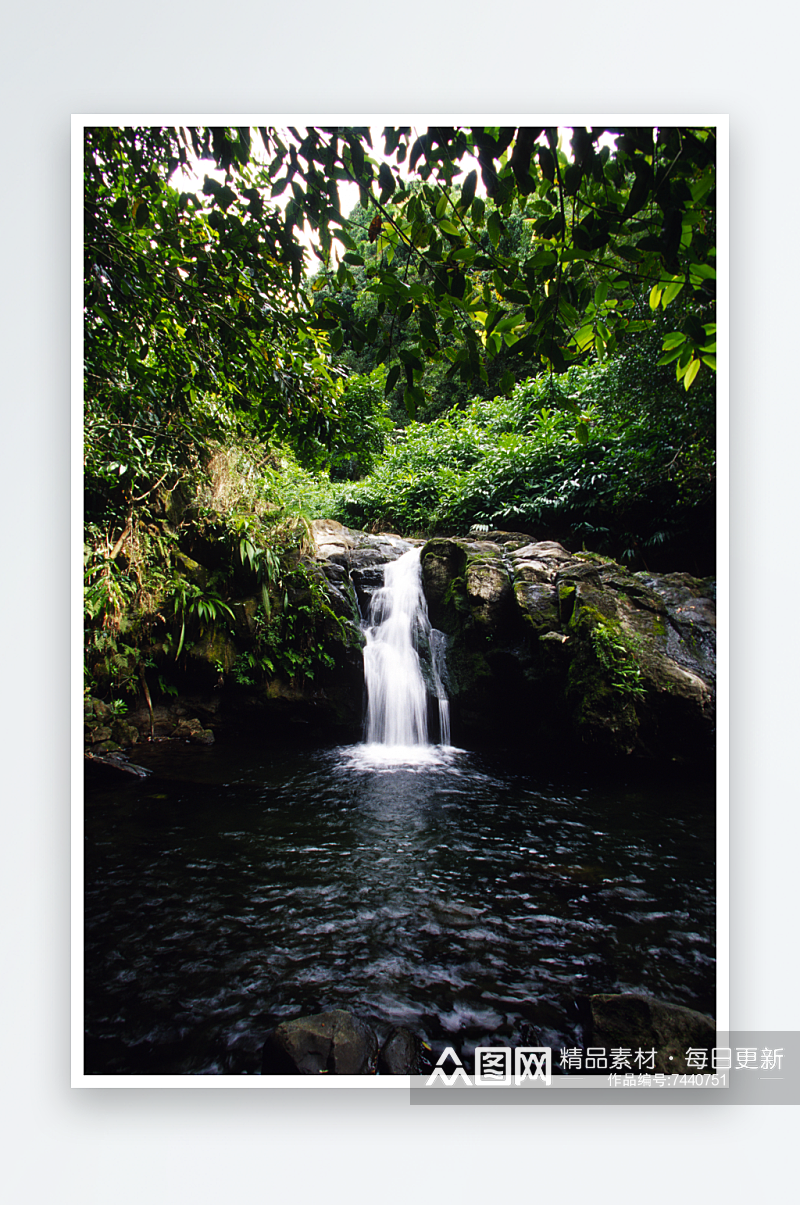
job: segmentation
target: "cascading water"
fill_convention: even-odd
[[[364,665],[367,694],[366,742],[370,745],[408,748],[428,745],[428,694],[420,663],[420,649],[430,650],[430,672],[431,686],[439,705],[440,744],[450,745],[449,706],[442,680],[445,635],[432,629],[422,588],[419,549],[412,549],[384,567],[384,586],[373,595],[365,634]]]

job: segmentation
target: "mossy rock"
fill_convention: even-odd
[[[514,580],[513,589],[516,601],[524,623],[538,634],[558,629],[560,624],[559,601],[557,594],[552,584],[518,577]]]
[[[508,569],[498,557],[477,556],[468,558],[464,576],[465,590],[470,610],[470,619],[483,627],[496,628],[512,623],[514,602],[512,580]]]
[[[208,587],[209,571],[204,566],[181,551],[177,549],[174,554],[177,565],[184,577],[203,590]]]
[[[212,630],[203,636],[186,651],[187,659],[195,664],[206,665],[219,672],[216,667],[220,665],[225,673],[231,671],[238,655],[238,649],[232,639],[221,630]]]
[[[121,747],[125,747],[135,744],[139,739],[139,732],[137,728],[126,719],[119,718],[114,721],[112,728],[112,737]]]
[[[432,626],[452,636],[463,627],[465,616],[469,613],[466,598],[465,573],[467,561],[467,552],[459,543],[444,539],[434,539],[424,545],[421,554],[421,568],[423,587]]]

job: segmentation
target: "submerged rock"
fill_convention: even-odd
[[[343,1009],[282,1022],[265,1040],[262,1058],[262,1075],[288,1074],[293,1075],[313,1075],[323,1073],[339,1075],[355,1075],[374,1074],[378,1053],[378,1043],[375,1034],[366,1023]]]

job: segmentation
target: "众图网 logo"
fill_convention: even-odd
[[[475,1047],[475,1063],[474,1086],[520,1085],[524,1082],[540,1080],[548,1086],[551,1082],[551,1069],[552,1057],[550,1048],[522,1047]],[[457,1082],[473,1086],[460,1058],[451,1047],[447,1047],[441,1055],[430,1077],[426,1082],[426,1088],[439,1080],[448,1087]]]

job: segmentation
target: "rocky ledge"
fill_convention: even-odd
[[[433,539],[422,548],[422,574],[432,624],[449,636],[447,663],[455,740],[513,737],[543,754],[554,751],[608,758],[638,756],[648,759],[693,761],[713,758],[715,689],[715,583],[682,574],[631,573],[618,563],[591,553],[572,554],[555,541],[532,542],[528,536],[497,532],[474,539]]]
[[[713,764],[715,729],[715,596],[713,580],[682,574],[631,573],[614,561],[588,552],[572,553],[559,544],[511,532],[484,532],[477,538],[404,539],[391,533],[367,534],[327,520],[313,523],[306,565],[327,598],[318,629],[330,663],[310,683],[275,675],[247,686],[230,672],[237,658],[252,648],[256,598],[232,599],[235,623],[231,632],[213,632],[187,652],[186,688],[172,705],[149,708],[143,698],[124,716],[94,699],[87,700],[86,743],[94,755],[105,755],[152,736],[205,744],[222,730],[302,731],[319,738],[334,731],[342,739],[358,740],[362,727],[364,698],[362,617],[368,614],[372,593],[383,584],[383,566],[414,546],[421,547],[422,579],[432,625],[447,635],[446,674],[454,743],[521,749],[525,757],[545,760],[676,761]],[[303,597],[290,597],[289,606],[303,606]]]

